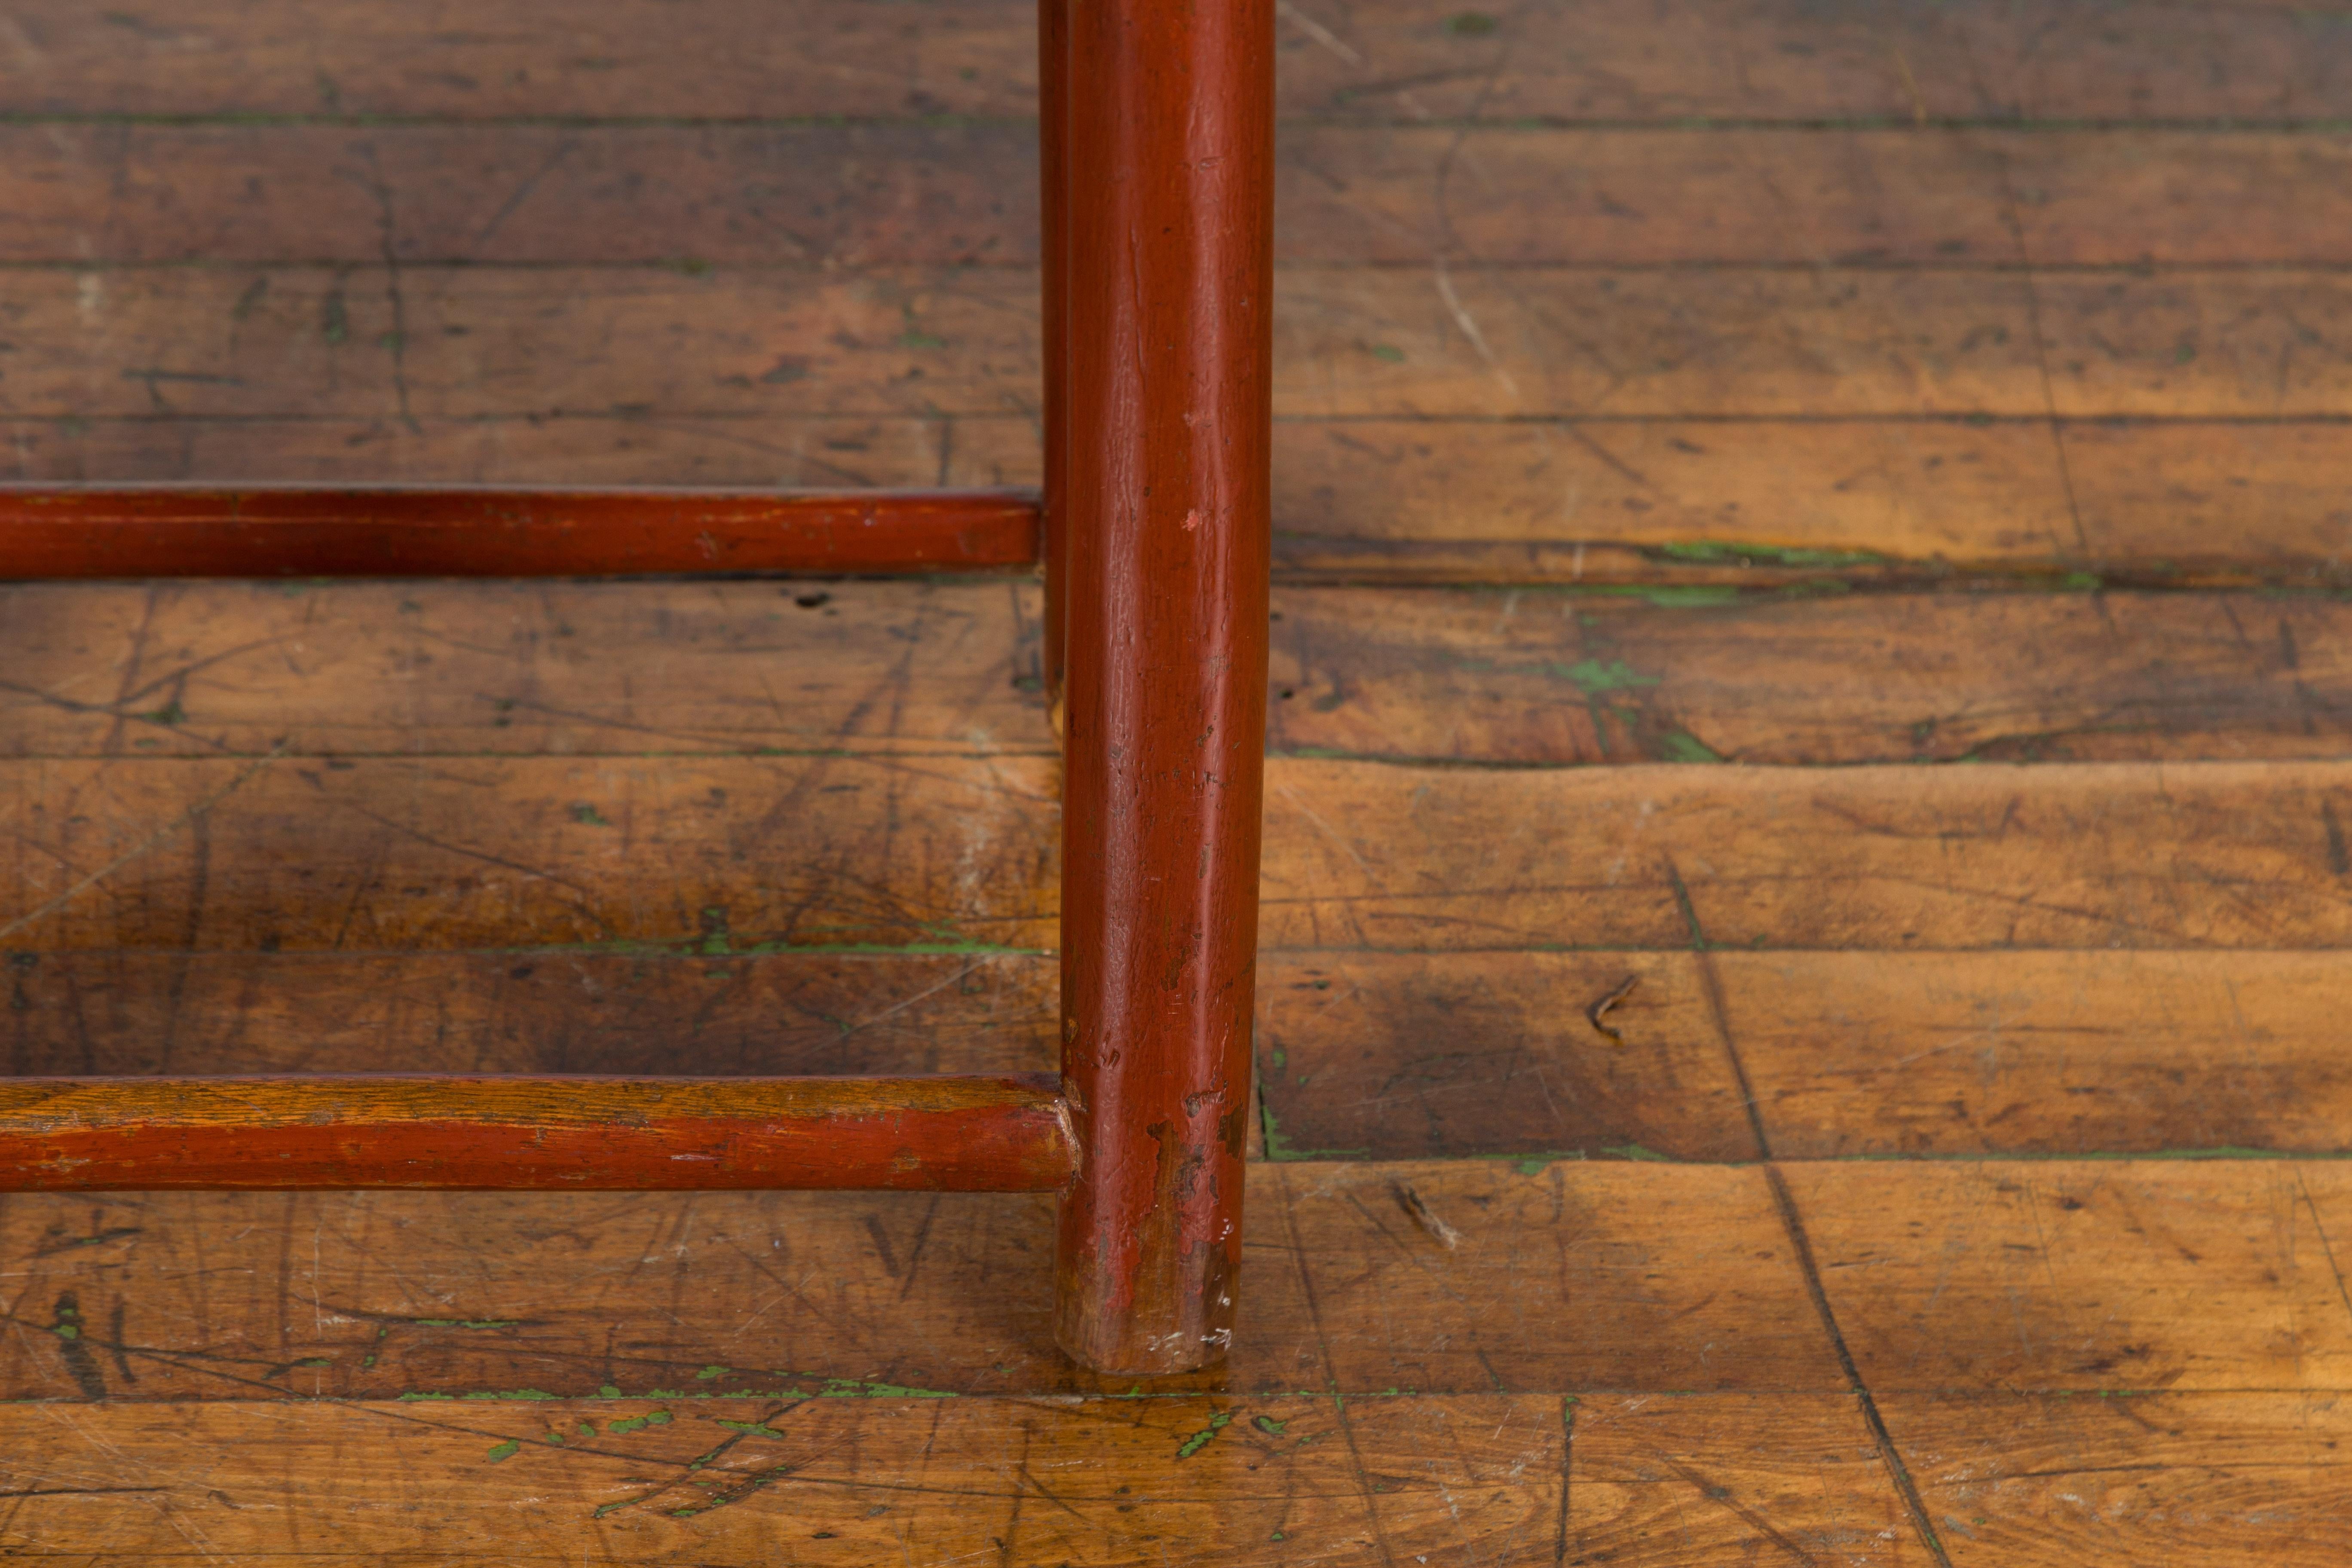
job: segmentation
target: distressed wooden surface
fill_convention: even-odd
[[[0,826],[8,833],[0,939],[26,949],[373,951],[401,948],[760,951],[780,947],[1047,948],[1056,940],[1055,765],[1034,757],[299,758],[0,762]],[[1269,763],[1262,939],[1268,947],[1418,950],[1727,947],[1876,950],[2252,946],[2325,951],[2352,943],[2352,896],[2341,832],[2352,771],[2339,762],[2053,764],[1793,770],[1675,765],[1551,770],[1428,768],[1279,758]]]
[[[1110,1405],[861,1397],[391,1405],[378,1403],[24,1408],[8,1413],[9,1435],[38,1453],[0,1471],[26,1492],[0,1539],[22,1553],[71,1550],[95,1531],[151,1559],[191,1555],[188,1541],[251,1561],[274,1561],[358,1530],[402,1563],[570,1563],[580,1549],[718,1564],[870,1560],[875,1554],[931,1562],[1037,1551],[1076,1564],[1157,1562],[1179,1539],[1221,1563],[1556,1562],[1657,1563],[1832,1561],[1876,1567],[1934,1563],[1851,1398],[1840,1394],[1693,1394],[1541,1398],[1489,1395],[1358,1400],[1189,1396]],[[2145,1394],[2111,1398],[1892,1395],[1883,1403],[1945,1557],[1956,1564],[2159,1559],[2188,1548],[2203,1563],[2320,1568],[2351,1547],[2334,1479],[2347,1423],[2339,1395]],[[967,1478],[948,1507],[929,1507],[924,1493],[950,1470]],[[524,1508],[541,1522],[519,1541],[510,1518]],[[320,1479],[289,1493],[286,1468]],[[382,1455],[381,1465],[349,1466],[353,1450]]]
[[[1885,1403],[1889,1426],[1900,1435],[1927,1510],[1955,1565],[2099,1560],[2156,1561],[2186,1552],[2217,1566],[2329,1563],[2352,1549],[2352,1528],[2342,1505],[2340,1472],[2352,1412],[2341,1392],[2300,1395],[2149,1393],[2098,1398],[1894,1396]]]
[[[2352,106],[2352,18],[2339,5],[1633,0],[1494,7],[1297,0],[1282,9],[1282,263],[1275,785],[1257,1050],[1264,1107],[1237,1361],[1132,1399],[1051,1357],[1044,1199],[918,1194],[129,1194],[0,1205],[0,1543],[22,1554],[552,1562],[913,1561],[1751,1563],[2336,1563],[2349,1541],[2336,1477],[2352,1338],[2347,1166],[2352,1134],[2336,1014],[2349,929],[2336,601],[2347,574],[2343,117]],[[1033,589],[743,584],[0,591],[0,1034],[10,1071],[1024,1071],[1051,1059],[1055,762],[1034,689]],[[992,0],[944,7],[591,0],[551,35],[542,7],[27,1],[2,19],[0,471],[19,479],[972,486],[1036,483],[1030,9]],[[1652,598],[1517,592],[1534,584],[1643,587]]]
[[[1290,113],[1381,121],[1464,117],[1612,121],[1985,119],[2293,122],[2343,118],[2352,102],[2338,5],[2054,0],[1893,10],[1861,0],[1700,0],[1664,13],[1640,0],[1586,5],[1543,0],[1473,13],[1416,0],[1294,5],[1280,29],[1281,98]],[[558,44],[529,0],[428,4],[390,17],[360,0],[315,5],[277,0],[224,14],[198,0],[151,0],[131,9],[93,13],[69,0],[28,0],[15,11],[16,47],[47,68],[13,77],[5,104],[11,113],[500,117],[1024,116],[1034,112],[1034,11],[1019,0],[993,0],[913,16],[848,0],[803,5],[788,28],[755,0],[698,5],[688,26],[662,0],[604,0],[575,8]]]
[[[2352,1171],[2337,1161],[2180,1160],[1792,1162],[1774,1166],[1614,1161],[1265,1162],[1252,1166],[1242,1313],[1230,1363],[1150,1388],[1377,1394],[1737,1391],[1892,1392],[2338,1391],[2352,1370],[2352,1318],[2335,1264],[2352,1218]],[[527,1194],[372,1193],[21,1195],[0,1216],[13,1291],[0,1379],[12,1398],[396,1397],[404,1394],[772,1390],[779,1376],[971,1394],[1122,1394],[1134,1383],[1075,1371],[1050,1339],[1052,1201],[1041,1195],[814,1193]]]
[[[1659,419],[2116,418],[2338,419],[2352,411],[2352,278],[2332,268],[2033,273],[1998,269],[1461,268],[1445,271],[1298,264],[1276,275],[1276,413],[1285,421],[1559,416]],[[45,419],[151,416],[448,420],[574,412],[693,419],[1031,416],[1037,397],[1037,278],[1030,268],[476,268],[382,266],[22,270],[10,279],[10,346],[0,416]]]
[[[48,1426],[40,1458],[0,1460],[4,1483],[35,1492],[0,1527],[0,1547],[36,1555],[102,1531],[111,1550],[169,1560],[192,1549],[240,1561],[275,1561],[317,1541],[365,1540],[370,1562],[575,1563],[585,1554],[707,1563],[1001,1561],[1140,1564],[1176,1548],[1225,1562],[1388,1563],[1398,1554],[1534,1562],[1558,1542],[1570,1432],[1559,1397],[1475,1397],[1458,1401],[1182,1398],[1092,1403],[824,1396],[804,1383],[806,1397],[288,1405],[273,1436],[247,1435],[247,1405],[158,1406],[128,1444],[51,1408],[5,1416],[12,1448]],[[282,1495],[281,1466],[333,1468],[356,1448],[381,1460],[299,1498]],[[1831,1512],[1873,1518],[1866,1491]]]
[[[971,1394],[1127,1393],[1136,1380],[1084,1373],[1058,1356],[1051,1335],[1053,1201],[1045,1195],[842,1194],[24,1194],[0,1210],[0,1243],[13,1268],[11,1332],[0,1341],[0,1384],[16,1397],[305,1396],[373,1397],[530,1387],[555,1394],[770,1387],[773,1372]],[[1149,1386],[1358,1393],[1845,1387],[1764,1173],[1754,1167],[1535,1161],[1257,1164],[1251,1166],[1241,1323],[1228,1365]]]
[[[2352,721],[2352,606],[2317,595],[1948,592],[1841,596],[1691,591],[1641,597],[1538,590],[1391,590],[1286,587],[1275,595],[1270,746],[1277,754],[1524,763],[1725,761],[1789,764],[2005,760],[2183,760],[2340,755]],[[989,583],[593,583],[0,585],[14,654],[0,685],[0,749],[18,756],[648,754],[824,751],[952,755],[1051,752],[1037,670],[1040,595],[1032,581]]]
[[[1798,266],[2061,266],[2341,263],[2352,255],[2340,140],[2251,129],[2228,137],[2155,130],[1594,129],[1315,126],[1292,122],[1283,137],[1277,203],[1278,259],[1360,265]],[[79,267],[178,262],[772,266],[1034,266],[1039,232],[1033,124],[866,121],[765,124],[0,125],[0,153],[30,198],[0,217],[0,259]]]

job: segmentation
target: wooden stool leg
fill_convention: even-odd
[[[1066,772],[1062,938],[1064,1085],[1081,1148],[1080,1173],[1061,1207],[1056,1333],[1073,1358],[1104,1372],[1171,1373],[1220,1359],[1231,1337],[1235,1296],[1251,1054],[1267,640],[1273,14],[1271,0],[1082,0],[1066,12]]]

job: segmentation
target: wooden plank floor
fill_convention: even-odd
[[[74,1563],[1742,1565],[2330,1564],[2352,1560],[2352,1066],[2337,1006],[2352,974],[2352,9],[2342,0],[1285,0],[1282,15],[1276,618],[1256,1131],[1241,1331],[1226,1368],[1146,1385],[1077,1373],[1050,1348],[1050,1205],[1034,1195],[805,1194],[17,1194],[0,1205],[0,1555]],[[1006,1070],[1050,1065],[1058,823],[1032,583],[0,584],[0,1041],[8,1072]],[[16,3],[0,28],[0,475],[6,479],[775,484],[1030,483],[1038,468],[1032,12],[1013,0],[580,0]]]

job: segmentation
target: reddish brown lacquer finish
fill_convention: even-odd
[[[1065,1081],[1082,1152],[1079,1176],[1062,1209],[1056,1331],[1069,1354],[1102,1370],[1167,1373],[1221,1357],[1233,1324],[1249,1080],[1267,641],[1272,0],[1089,0],[1070,9],[1069,110],[1067,653],[1063,922]]]
[[[140,488],[78,490],[0,489],[0,579],[167,577],[533,576],[657,574],[972,572],[1032,567],[1040,555],[1038,507],[1034,498],[1013,492],[860,492],[824,494],[662,491],[192,489]]]
[[[0,1081],[0,1191],[221,1188],[708,1189],[868,1188],[975,1191],[1054,1191],[1070,1179],[1076,1151],[1051,1078],[674,1079],[325,1076],[189,1079],[32,1079]]]

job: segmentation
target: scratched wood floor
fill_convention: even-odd
[[[87,1563],[896,1564],[2337,1565],[2352,1559],[2352,5],[2340,0],[1285,0],[1276,620],[1257,1143],[1242,1335],[1227,1369],[1146,1387],[1077,1374],[1048,1345],[1048,1209],[1030,1196],[201,1194],[0,1200],[0,1556]],[[1036,589],[1006,582],[0,585],[0,1044],[8,1071],[978,1069],[1050,1061],[1056,768],[1036,689]],[[1034,482],[1037,347],[1031,20],[1020,1],[15,0],[0,17],[0,474],[17,479],[900,484]]]

